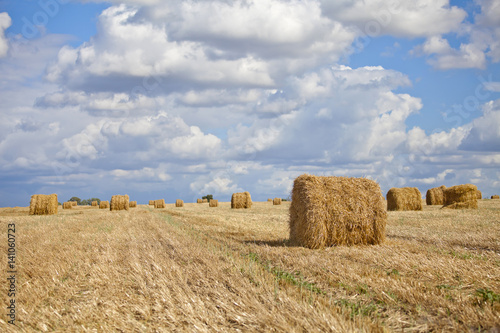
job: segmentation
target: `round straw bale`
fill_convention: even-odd
[[[444,204],[442,208],[463,209],[476,209],[478,208],[476,192],[478,188],[472,184],[465,184],[463,185],[458,185],[448,188],[444,192]]]
[[[110,202],[110,209],[111,211],[120,210],[129,210],[129,196],[127,195],[113,195]]]
[[[92,201],[91,204],[92,207],[97,207],[98,205],[98,201]]]
[[[202,199],[202,203],[207,203],[208,201],[208,199]]]
[[[149,200],[149,205],[154,205],[155,200]]]
[[[492,194],[491,199],[500,199],[500,196],[498,195],[493,195]]]
[[[164,199],[158,199],[160,200],[155,200],[154,207],[155,208],[165,208],[165,203]]]
[[[273,205],[281,205],[282,201],[282,199],[280,198],[274,198],[273,203]]]
[[[201,199],[197,199],[197,203],[203,203],[203,200]]]
[[[333,177],[323,177],[304,174],[295,179],[292,192],[292,200],[289,210],[290,220],[289,218],[290,243],[314,249],[338,245],[373,244],[379,244],[384,241],[387,218],[386,205],[379,186],[375,181],[363,178]]]
[[[210,199],[209,206],[210,207],[218,207],[218,200],[216,199],[212,199],[211,201]]]
[[[183,200],[179,199],[177,199],[175,205],[177,207],[183,207],[184,205],[184,204]]]
[[[72,205],[73,206],[77,206],[77,202],[75,201],[70,201]]]
[[[243,208],[251,208],[252,204],[251,196],[249,192],[241,192],[239,193],[233,193],[231,200],[231,208],[236,208],[234,209]]]
[[[476,197],[478,200],[482,199],[482,192],[479,190],[477,190],[476,193]]]
[[[402,188],[391,188],[388,192],[386,196],[387,200],[387,211],[399,211],[422,210],[422,200],[420,191],[415,187],[406,187]]]
[[[443,205],[444,203],[444,196],[443,192],[446,188],[446,186],[442,185],[442,186],[429,189],[426,194],[426,204],[429,205]]]
[[[136,208],[137,206],[137,201],[130,201],[129,203],[129,207],[132,208]]]
[[[30,202],[29,215],[50,215],[57,214],[58,210],[58,204],[57,195],[53,194],[47,195],[40,194],[38,195],[32,195]]]
[[[100,201],[99,208],[102,209],[108,209],[110,206],[109,201]]]
[[[266,200],[269,202],[273,202],[273,199],[269,198]]]
[[[72,202],[64,202],[63,205],[63,207],[61,208],[66,209],[71,209],[73,206]]]

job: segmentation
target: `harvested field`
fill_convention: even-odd
[[[251,209],[231,209],[230,202],[220,202],[217,210],[204,205],[186,203],[183,210],[175,209],[175,204],[167,204],[165,209],[157,210],[145,205],[129,211],[116,211],[89,209],[68,209],[51,216],[29,216],[27,208],[0,208],[0,238],[7,239],[7,223],[15,223],[19,257],[16,330],[2,318],[0,330],[4,332],[30,331],[180,331],[325,332],[382,332],[386,331],[443,332],[493,331],[500,329],[500,200],[478,200],[478,210],[442,210],[437,206],[424,206],[422,211],[388,211],[385,243],[373,246],[340,246],[317,250],[290,246],[288,242],[288,201],[270,210],[268,202],[254,202]],[[8,304],[7,284],[2,282],[0,293],[1,304]],[[6,273],[7,260],[0,260],[0,269]],[[0,242],[0,251],[7,253],[7,242]]]

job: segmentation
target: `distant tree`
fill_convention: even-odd
[[[212,194],[208,194],[204,196],[203,195],[202,199],[207,199],[208,202],[213,199],[213,195]]]
[[[68,200],[69,201],[76,201],[78,206],[79,205],[81,204],[81,199],[77,197],[73,197]]]
[[[90,199],[83,200],[81,201],[81,205],[91,205],[92,201],[97,201],[99,206],[101,200],[98,198],[88,198]]]

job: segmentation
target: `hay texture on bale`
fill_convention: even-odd
[[[203,203],[203,200],[201,199],[197,199],[197,203]]]
[[[239,209],[240,208],[251,208],[252,204],[251,196],[249,192],[242,192],[238,193],[233,193],[231,200],[231,208]]]
[[[125,210],[129,210],[129,196],[127,195],[113,195],[110,202],[110,210],[113,211]]]
[[[155,208],[165,208],[165,203],[164,199],[158,199],[160,200],[155,200],[154,207]]]
[[[207,203],[208,201],[208,199],[202,199],[202,203]]]
[[[480,200],[481,198],[482,200],[482,192],[479,190],[477,190],[476,193],[476,199]]]
[[[47,195],[40,194],[38,195],[32,195],[31,198],[29,210],[29,215],[50,215],[57,214],[58,210],[58,204],[57,195],[53,194]]]
[[[149,205],[154,205],[155,200],[149,200]]]
[[[304,174],[295,179],[292,192],[292,200],[289,210],[290,220],[289,218],[290,239],[291,243],[313,249],[338,245],[379,244],[384,241],[387,218],[386,205],[379,186],[375,181],[364,178],[332,177],[326,177]]]
[[[132,208],[136,208],[137,206],[137,201],[130,201],[129,203],[129,207]]]
[[[478,208],[476,192],[478,188],[472,184],[465,184],[463,185],[458,185],[448,188],[444,192],[444,203],[442,208],[461,209],[476,209]]]
[[[493,195],[492,194],[491,199],[500,199],[500,196],[498,195]]]
[[[98,201],[92,201],[91,204],[92,207],[97,207],[98,205]]]
[[[422,210],[422,200],[420,191],[415,187],[406,187],[402,188],[391,188],[388,192],[386,196],[387,200],[387,211],[417,211]]]
[[[100,201],[99,208],[102,209],[108,209],[110,205],[109,202],[110,201]]]
[[[446,186],[442,185],[442,186],[429,189],[426,193],[426,204],[429,205],[443,205],[444,203],[444,193],[443,193],[446,188]]]
[[[177,199],[175,205],[177,207],[183,207],[184,205],[184,204],[183,200],[179,199]]]
[[[211,201],[210,199],[209,206],[210,207],[218,207],[218,200],[216,199],[212,199]]]
[[[73,206],[72,202],[64,202],[63,205],[63,207],[61,208],[66,209],[71,209]]]
[[[282,201],[282,199],[280,198],[274,198],[273,203],[273,205],[281,205]]]
[[[73,206],[77,206],[77,202],[75,201],[70,201],[72,205]]]

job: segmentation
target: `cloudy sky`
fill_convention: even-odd
[[[475,183],[485,196],[500,194],[500,0],[455,1],[441,0],[170,0],[81,1],[61,0],[0,0],[0,206],[26,206],[32,193],[57,193],[61,202],[71,197],[108,199],[113,194],[128,194],[140,203],[163,197],[170,203],[179,198],[189,202],[209,193],[226,202],[234,191],[250,191],[254,200],[289,196],[293,179],[302,173],[372,178],[379,182],[384,194],[392,187],[417,186],[423,193],[433,186]]]

